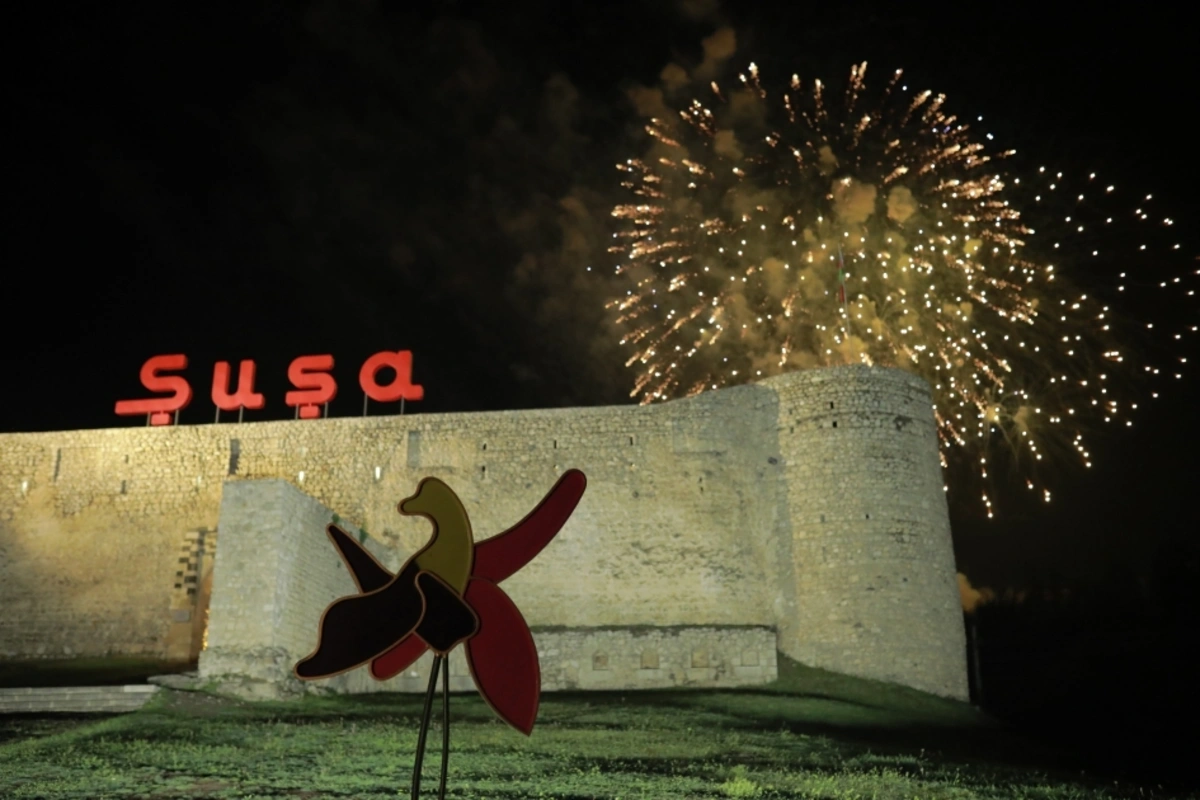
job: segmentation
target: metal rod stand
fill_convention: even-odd
[[[449,744],[449,679],[448,656],[442,658],[443,733],[443,745],[438,800],[444,800],[447,780]]]
[[[412,779],[411,800],[418,800],[426,738],[431,715],[433,694],[437,683],[439,667],[441,668],[443,679],[443,745],[438,799],[444,800],[447,778],[449,743],[449,732],[448,657],[435,654],[425,700],[418,740],[416,756]]]

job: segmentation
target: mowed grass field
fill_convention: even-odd
[[[476,694],[452,694],[448,797],[461,798],[897,798],[1046,798],[1192,797],[1182,786],[1128,780],[1089,761],[1085,752],[1019,738],[968,705],[893,686],[812,670],[783,660],[780,679],[768,686],[734,690],[544,694],[536,728],[528,739],[500,722]],[[151,800],[218,798],[408,798],[422,696],[390,694],[344,697],[308,697],[292,702],[246,703],[205,692],[164,691],[139,713],[107,717],[0,716],[0,798],[143,798]],[[441,725],[433,723],[428,740],[422,796],[435,798],[440,761]],[[440,719],[440,698],[434,703],[434,720]]]

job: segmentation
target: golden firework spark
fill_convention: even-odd
[[[966,457],[986,482],[992,445],[1002,440],[1026,476],[1027,488],[1051,497],[1038,478],[1037,462],[1069,452],[1091,467],[1081,430],[1091,421],[1124,422],[1136,405],[1115,396],[1119,376],[1133,368],[1157,374],[1162,368],[1142,362],[1118,333],[1110,307],[1070,279],[1094,266],[1081,257],[1079,245],[1097,233],[1062,207],[1090,217],[1114,191],[1091,176],[1068,204],[1062,174],[1042,171],[1024,184],[998,165],[1014,151],[989,154],[967,124],[945,110],[945,97],[929,91],[910,93],[898,70],[869,110],[864,63],[854,67],[840,108],[833,108],[829,87],[794,76],[778,95],[764,89],[754,64],[733,88],[712,84],[709,103],[693,98],[672,117],[650,119],[648,153],[617,165],[632,199],[612,209],[621,226],[610,252],[620,256],[614,272],[626,282],[623,295],[611,301],[637,374],[631,395],[649,403],[760,379],[796,369],[851,363],[897,366],[919,374],[931,384],[944,464]],[[1050,225],[1039,235],[1027,221],[1031,216]],[[994,494],[983,491],[983,505],[992,517]],[[1151,223],[1149,209],[1138,207],[1134,219]],[[1060,248],[1059,233],[1070,234],[1070,246]],[[1195,325],[1175,333],[1176,344]]]

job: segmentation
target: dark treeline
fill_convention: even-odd
[[[1194,756],[1193,738],[1174,731],[1190,729],[1190,721],[1200,709],[1200,691],[1195,682],[1195,628],[1200,609],[1200,547],[1194,541],[1175,537],[1159,547],[1147,569],[1114,566],[1102,577],[1068,590],[1035,583],[1021,590],[1000,592],[966,615],[973,701],[995,716],[1031,734],[1080,749],[1099,771],[1115,767],[1144,778],[1167,778],[1184,773],[1185,760]]]

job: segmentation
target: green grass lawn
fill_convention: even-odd
[[[769,686],[738,690],[545,694],[534,733],[528,739],[499,722],[476,694],[452,695],[449,798],[898,798],[1092,798],[1185,796],[1182,791],[1121,783],[1081,773],[1076,754],[1027,743],[1001,729],[971,707],[905,689],[809,669],[783,661],[780,679]],[[0,798],[192,798],[407,798],[423,697],[397,694],[339,697],[307,697],[296,702],[245,703],[204,693],[165,691],[138,713],[104,718],[0,717]],[[440,729],[432,726],[424,769],[423,796],[435,797],[440,757]]]

